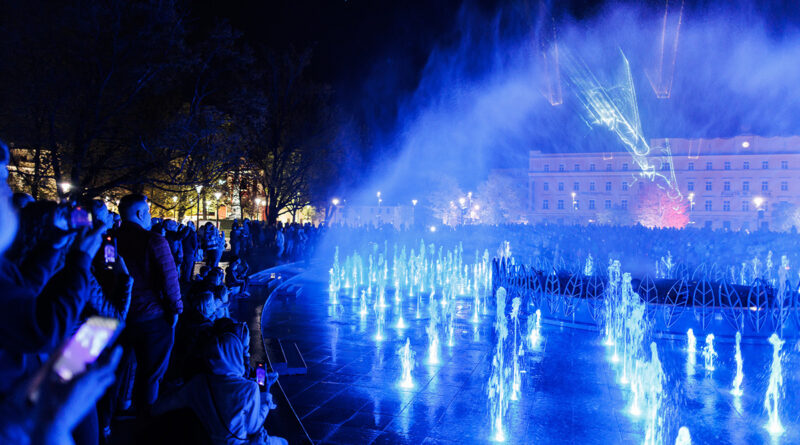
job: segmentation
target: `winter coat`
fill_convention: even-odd
[[[39,369],[48,355],[61,345],[80,323],[81,312],[89,299],[90,265],[91,258],[82,252],[72,252],[67,255],[64,267],[52,276],[53,270],[48,270],[49,264],[29,264],[37,270],[22,270],[4,258],[0,258],[0,283],[4,291],[0,296],[0,400],[5,397]]]
[[[123,222],[117,233],[117,247],[119,255],[125,259],[130,275],[134,279],[129,319],[133,321],[141,321],[154,319],[160,316],[180,314],[183,310],[178,274],[168,243],[164,237],[145,230],[133,222]]]

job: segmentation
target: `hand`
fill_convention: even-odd
[[[100,226],[92,229],[84,228],[80,231],[75,245],[78,251],[85,253],[91,258],[93,258],[98,250],[102,243],[102,235],[104,231],[104,227]]]
[[[66,384],[52,380],[42,388],[42,398],[36,408],[36,425],[40,427],[34,431],[34,442],[45,443],[71,443],[71,432],[97,402],[114,380],[115,376],[114,372],[119,363],[123,350],[118,346],[101,362],[97,362],[96,365]]]
[[[277,372],[269,372],[268,374],[267,372],[266,380],[265,384],[268,389],[271,388],[272,385],[277,382],[279,375]]]

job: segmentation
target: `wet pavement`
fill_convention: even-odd
[[[281,385],[312,439],[320,443],[365,444],[491,443],[487,390],[494,344],[491,314],[482,317],[479,323],[471,323],[471,300],[460,300],[453,347],[443,341],[440,365],[426,365],[428,319],[415,319],[416,296],[396,305],[393,298],[387,298],[385,340],[375,342],[376,316],[371,306],[366,318],[359,315],[359,301],[348,295],[340,296],[335,306],[326,291],[327,283],[308,277],[302,296],[270,300],[265,307],[263,335],[297,342],[308,364],[307,376],[281,376]],[[543,324],[540,346],[521,357],[522,385],[520,401],[511,401],[505,423],[507,443],[534,444],[639,444],[644,442],[644,421],[627,415],[628,393],[617,381],[618,376],[596,332]],[[774,441],[764,428],[767,418],[763,405],[772,350],[768,345],[742,345],[745,364],[744,396],[735,399],[729,391],[735,368],[732,343],[719,342],[717,370],[707,375],[698,351],[697,364],[688,370],[683,343],[658,340],[658,347],[667,376],[663,414],[665,443],[673,444],[679,427],[688,426],[695,444],[719,444],[800,443],[799,395],[800,363],[795,345],[786,343],[787,357],[783,360],[785,393],[781,418],[787,432]],[[418,362],[412,373],[415,386],[407,390],[400,387],[401,364],[397,351],[409,338]],[[400,330],[393,326],[401,310],[408,327]],[[427,298],[423,299],[423,314],[427,314]]]

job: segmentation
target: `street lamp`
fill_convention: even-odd
[[[64,195],[67,195],[70,191],[73,185],[68,182],[62,182],[58,184]]]
[[[376,195],[378,200],[378,206],[380,207],[382,201],[381,197],[381,193],[379,190]]]
[[[337,198],[333,198],[332,200],[332,204],[335,206],[338,206],[340,202],[341,201]]]
[[[216,202],[216,221],[217,229],[221,228],[220,227],[219,220],[219,209],[220,205],[219,202],[222,195],[222,193],[220,192],[215,192],[214,195]]]
[[[201,201],[201,197],[200,197],[203,187],[203,186],[199,184],[195,186],[197,193],[198,197],[197,198],[197,208],[196,221],[197,229],[199,229],[200,225],[199,226],[199,221]]]
[[[178,217],[178,213],[177,206],[178,197],[175,195],[172,196],[172,200],[174,207],[174,215],[177,222]]]
[[[416,199],[412,199],[412,226],[415,226],[415,208],[418,202],[418,200]]]

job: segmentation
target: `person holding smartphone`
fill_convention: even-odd
[[[210,435],[211,442],[217,444],[252,444],[283,445],[289,443],[284,439],[268,435],[263,426],[269,410],[275,408],[268,388],[278,377],[274,374],[265,376],[265,387],[263,391],[257,382],[245,377],[245,342],[250,342],[230,330],[222,329],[210,344],[206,353],[206,364],[209,371],[195,376],[177,392],[163,396],[154,408],[154,414],[160,414],[187,407],[192,409],[204,425]]]

